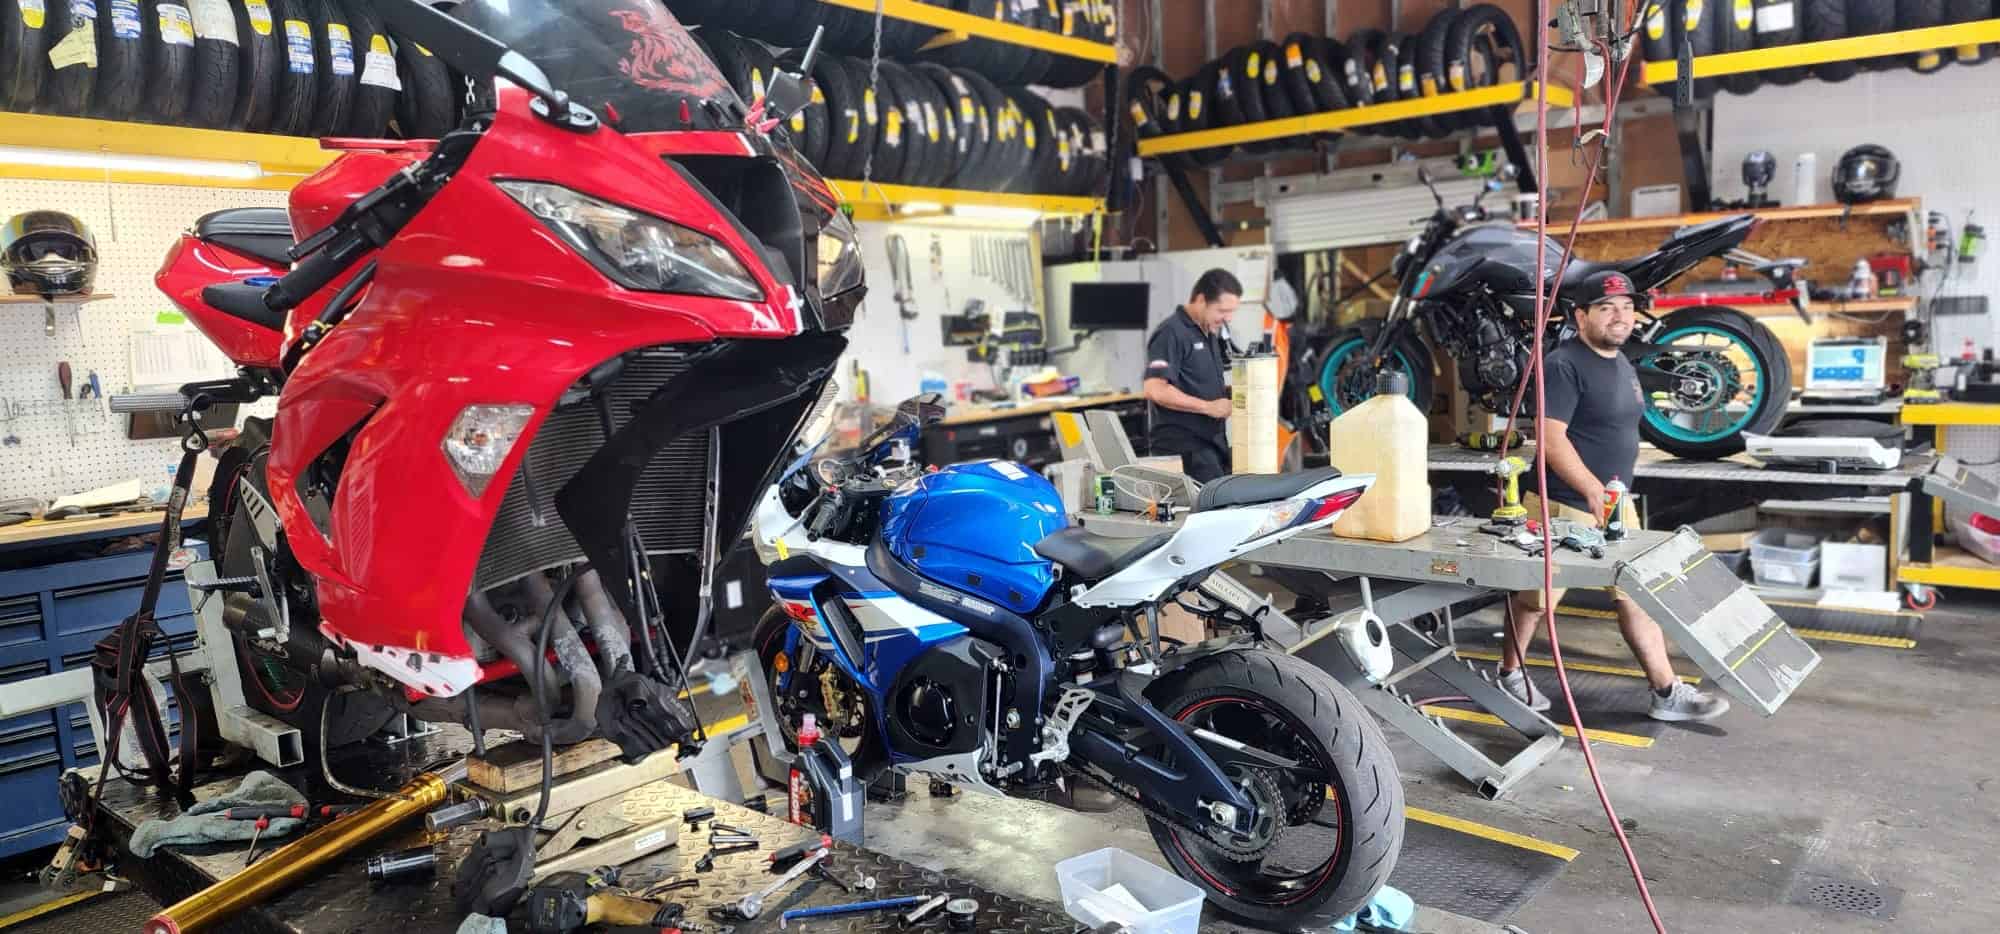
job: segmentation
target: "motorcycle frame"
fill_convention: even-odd
[[[749,234],[675,159],[722,157],[769,161],[785,172],[800,206],[832,211],[837,203],[810,167],[751,132],[699,131],[624,134],[607,127],[580,133],[537,116],[529,93],[507,86],[489,126],[465,163],[395,238],[353,265],[376,270],[356,309],[285,376],[268,467],[269,488],[287,546],[315,583],[321,634],[419,695],[452,696],[513,669],[477,663],[460,621],[466,594],[495,515],[536,433],[564,395],[597,368],[631,351],[666,345],[694,347],[707,375],[740,380],[763,365],[779,366],[772,393],[704,393],[682,378],[667,387],[682,406],[715,405],[714,417],[675,420],[675,432],[793,405],[770,416],[788,438],[846,343],[830,330],[844,325],[853,300],[825,302],[812,286],[811,237],[791,265],[804,271],[805,290],[777,275]],[[748,272],[763,294],[755,302],[620,288],[496,185],[499,180],[533,180],[557,185],[698,231],[720,243]],[[220,312],[199,301],[199,286],[234,280],[247,267],[210,245],[181,241],[156,279],[197,324],[245,367],[269,366],[353,272],[345,273],[292,312],[282,336]],[[318,230],[350,202],[423,154],[401,146],[394,152],[348,152],[292,190],[290,209],[294,232]],[[482,492],[466,489],[441,446],[459,413],[478,404],[532,406],[533,415]],[[624,508],[630,490],[600,506],[558,492],[558,511],[608,584],[626,581]],[[657,431],[619,431],[579,474],[599,483],[624,476],[611,459],[649,456],[664,440]],[[343,443],[348,453],[324,519],[315,519],[302,492],[313,463]],[[747,521],[755,493],[739,491],[738,505],[722,517],[721,541]],[[777,465],[741,463],[737,487],[769,478]],[[629,585],[611,589],[636,626],[643,621]],[[776,453],[785,439],[758,437]]]
[[[760,504],[754,529],[762,548],[792,556],[771,565],[766,585],[791,619],[781,650],[794,659],[802,649],[825,656],[870,698],[871,722],[896,767],[931,771],[949,764],[952,780],[989,794],[1005,795],[976,768],[982,753],[1007,776],[1036,751],[1041,730],[1014,729],[1002,750],[997,723],[981,722],[981,748],[954,756],[919,757],[896,749],[890,741],[889,711],[898,674],[925,653],[968,636],[998,645],[1005,654],[1027,663],[1016,671],[1011,696],[990,698],[994,713],[1010,708],[1044,716],[1056,666],[1043,628],[996,606],[989,613],[968,610],[943,587],[929,583],[895,559],[878,539],[867,548],[805,532],[806,520],[788,514],[774,486]],[[1296,762],[1179,725],[1145,698],[1147,685],[1202,658],[1237,647],[1225,639],[1150,659],[1151,670],[1116,669],[1074,688],[1093,692],[1093,702],[1067,739],[1074,754],[1192,822],[1214,821],[1217,814],[1234,814],[1233,829],[1244,830],[1255,809],[1245,794],[1229,780],[1225,765],[1288,769]],[[1166,545],[1092,586],[1053,596],[1038,618],[1073,612],[1086,617],[1074,630],[1119,623],[1137,634],[1136,616],[1150,613],[1233,556],[1332,525],[1341,511],[1255,535],[1287,503],[1264,503],[1193,512]],[[1320,499],[1373,484],[1374,476],[1365,474],[1334,477],[1299,493],[1297,500]],[[1164,761],[1126,733],[1135,727],[1165,749]],[[793,672],[809,670],[809,658],[778,677],[781,694]],[[810,633],[801,627],[802,617],[813,620]],[[843,617],[828,608],[837,600]]]

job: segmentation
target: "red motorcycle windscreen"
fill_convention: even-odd
[[[554,85],[582,104],[607,114],[607,103],[616,114],[623,133],[741,128],[743,104],[696,40],[658,0],[467,0],[453,9],[453,15],[509,46],[542,68]]]

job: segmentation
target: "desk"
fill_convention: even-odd
[[[65,544],[86,540],[140,534],[158,530],[162,522],[164,507],[141,512],[132,512],[92,518],[78,518],[49,521],[37,519],[0,528],[0,552]],[[184,524],[205,519],[207,514],[206,505],[195,504],[187,507],[183,513]]]
[[[1037,470],[1060,458],[1049,416],[1054,412],[1104,408],[1117,411],[1138,453],[1144,454],[1146,405],[1143,396],[1135,393],[1106,393],[1087,396],[1066,396],[1015,404],[954,406],[950,415],[924,433],[924,456],[928,463],[940,465],[987,458],[1010,459]]]

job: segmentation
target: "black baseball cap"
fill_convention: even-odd
[[[1584,308],[1613,297],[1624,296],[1631,297],[1636,304],[1643,298],[1628,275],[1619,270],[1603,270],[1595,273],[1585,279],[1575,294],[1578,307]]]

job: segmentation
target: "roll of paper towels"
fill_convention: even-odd
[[[1805,152],[1796,156],[1794,164],[1794,187],[1791,206],[1804,206],[1818,203],[1816,188],[1818,176],[1816,153]]]

